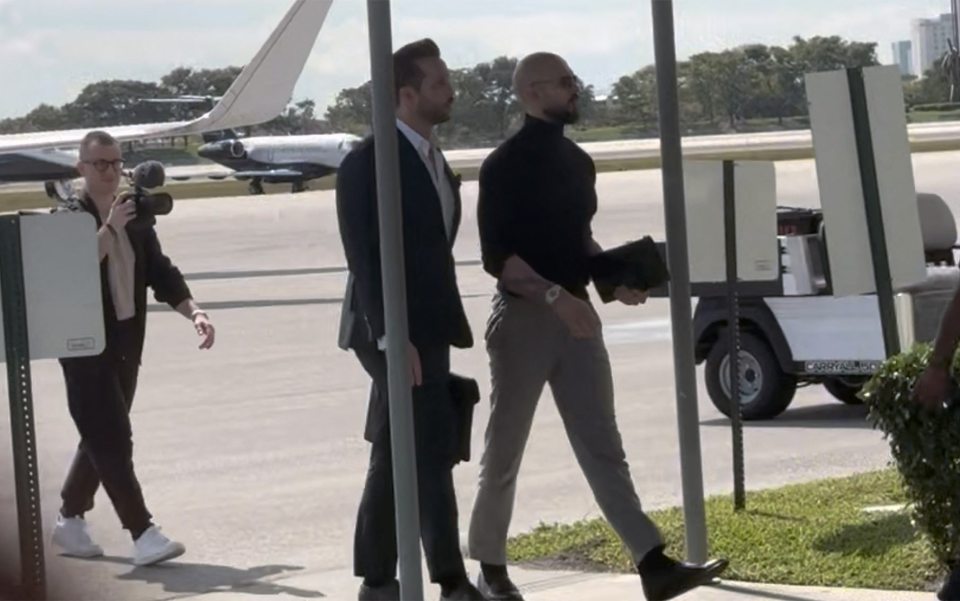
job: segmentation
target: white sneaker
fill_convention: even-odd
[[[63,555],[84,558],[98,557],[103,555],[103,549],[93,542],[87,530],[87,524],[83,518],[65,518],[58,513],[57,522],[53,532],[52,539],[53,543],[62,549]]]
[[[135,542],[135,552],[133,561],[135,565],[140,566],[152,565],[178,557],[184,554],[185,548],[183,544],[171,540],[161,533],[158,527],[151,525]]]

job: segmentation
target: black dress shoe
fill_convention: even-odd
[[[445,595],[441,593],[440,601],[487,601],[487,598],[475,587],[468,581],[464,580],[462,583]]]
[[[705,584],[709,584],[725,570],[728,565],[728,561],[722,559],[709,562],[703,565],[683,563],[672,560],[657,568],[642,571],[641,576],[644,593],[648,601],[665,601],[671,599]]]
[[[940,601],[960,601],[960,566],[953,568],[945,579],[941,588],[938,592],[937,597]]]
[[[376,587],[372,587],[365,584],[361,585],[358,595],[358,601],[400,601],[400,591],[399,582],[395,580],[387,584]]]
[[[477,588],[489,601],[525,601],[515,584],[505,575],[502,577],[489,579],[489,582],[481,571],[478,577]]]

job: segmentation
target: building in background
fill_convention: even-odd
[[[938,18],[928,19],[915,19],[912,23],[913,68],[917,74],[921,76],[943,58],[949,48],[947,40],[953,39],[955,34],[953,14],[941,14]]]
[[[901,74],[906,76],[916,74],[913,68],[913,61],[912,42],[908,40],[895,42],[892,45],[892,50],[893,64],[896,64],[900,69]]]

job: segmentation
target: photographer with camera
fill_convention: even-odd
[[[169,211],[170,196],[150,197],[143,189],[157,182],[139,182],[136,191],[118,195],[123,163],[120,143],[106,132],[89,132],[81,142],[78,169],[86,183],[81,196],[70,200],[64,209],[91,213],[97,222],[106,347],[99,356],[62,359],[69,409],[80,436],[80,445],[61,491],[63,502],[52,539],[65,555],[88,558],[103,555],[103,551],[89,536],[83,514],[93,508],[93,499],[101,481],[122,524],[134,540],[134,565],[152,565],[184,554],[185,546],[166,537],[152,522],[133,465],[132,431],[129,412],[135,391],[145,336],[147,286],[153,289],[156,300],[170,305],[191,321],[201,339],[200,349],[209,349],[214,345],[215,330],[207,315],[197,306],[181,273],[163,253],[153,224],[155,214]]]

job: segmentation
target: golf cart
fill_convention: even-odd
[[[885,359],[877,296],[873,295],[833,297],[827,249],[828,240],[821,209],[777,207],[780,280],[740,291],[740,365],[742,417],[746,420],[772,419],[786,410],[799,386],[821,384],[835,399],[848,404],[861,404],[857,393]],[[924,282],[894,291],[901,348],[909,348],[913,343],[934,341],[942,314],[951,300],[960,277],[953,253],[957,247],[957,228],[951,210],[940,196],[920,193],[917,198],[927,271]],[[726,291],[721,285],[694,291],[698,299],[694,315],[695,356],[698,364],[705,363],[705,383],[712,402],[723,414],[730,415],[729,346],[727,333],[728,311]]]

